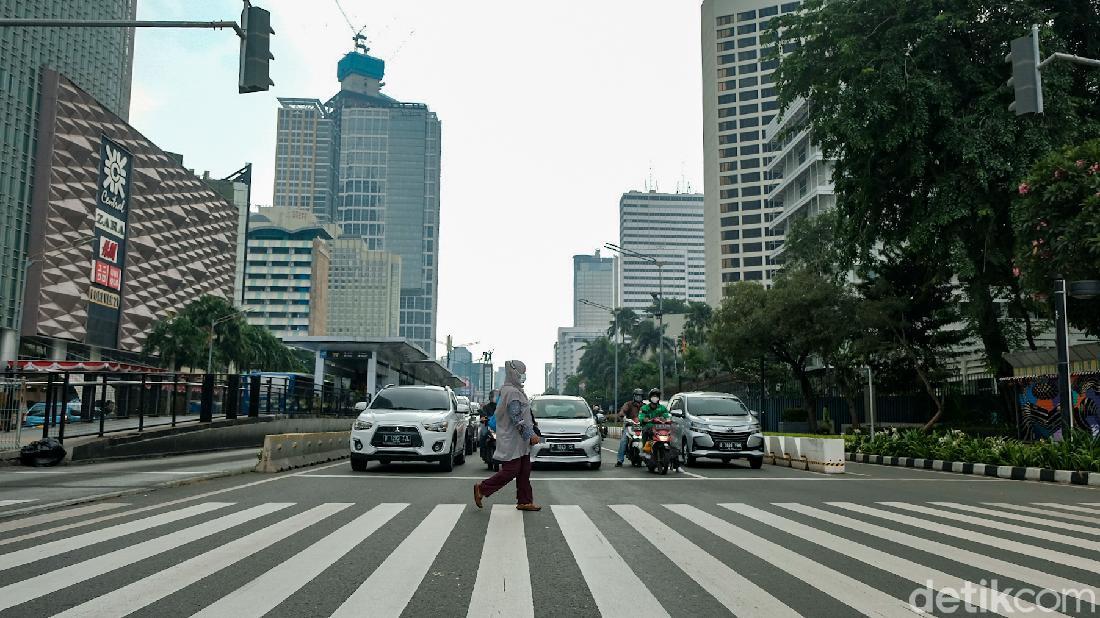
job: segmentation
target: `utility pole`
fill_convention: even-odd
[[[664,397],[664,365],[663,361],[664,355],[663,302],[663,270],[664,262],[652,255],[645,254],[610,243],[605,243],[604,247],[621,255],[634,257],[654,264],[658,270],[658,293],[652,294],[657,304],[657,313],[659,336],[658,341],[659,389]]]
[[[617,414],[619,409],[618,403],[619,385],[619,349],[620,345],[616,342],[613,342],[614,348],[614,373],[613,400],[615,408],[613,412]],[[613,309],[604,305],[582,298],[577,302],[607,311],[611,314],[613,329],[617,332],[617,337],[620,341],[622,337],[621,326],[618,321],[618,316]]]
[[[1009,106],[1009,110],[1015,112],[1017,116],[1031,113],[1044,114],[1044,104],[1041,71],[1057,60],[1100,68],[1100,60],[1057,52],[1042,61],[1039,44],[1039,25],[1033,24],[1029,35],[1012,40],[1010,44],[1010,51],[1005,58],[1005,62],[1012,65],[1012,76],[1005,84],[1014,89],[1014,101]]]

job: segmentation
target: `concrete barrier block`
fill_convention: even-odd
[[[782,438],[778,436],[764,436],[765,456],[765,462],[773,465],[783,458]]]
[[[347,444],[350,439],[350,431],[311,433],[303,434],[275,434],[266,436],[260,458],[256,468],[257,472],[275,472],[313,465],[347,457],[349,452]]]

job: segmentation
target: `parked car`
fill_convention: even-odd
[[[44,402],[39,402],[30,406],[24,416],[23,427],[40,427],[46,423],[47,404]],[[78,401],[71,401],[65,405],[66,423],[72,423],[81,421],[81,403]],[[51,426],[57,426],[60,422],[61,404],[57,401],[53,407],[55,413],[50,421]]]
[[[460,413],[464,414],[468,420],[464,441],[465,455],[471,455],[477,450],[477,420],[474,416],[474,405],[468,397],[464,396],[456,396]]]
[[[680,448],[681,456],[687,465],[694,465],[701,458],[716,459],[728,464],[732,459],[747,459],[753,469],[761,468],[763,460],[763,439],[758,414],[752,411],[736,396],[724,393],[700,392],[679,393],[671,398],[669,406],[675,426],[674,437]]]
[[[350,464],[354,471],[364,471],[369,461],[378,461],[385,464],[395,461],[436,461],[442,470],[451,471],[455,465],[465,463],[465,438],[469,421],[467,413],[460,411],[457,399],[450,388],[428,386],[391,386],[380,390],[370,403],[360,402],[355,407],[360,413],[353,425],[350,440]]]
[[[599,469],[602,461],[602,436],[598,428],[596,416],[583,398],[567,396],[536,396],[531,399],[532,414],[542,433],[542,441],[531,449],[532,463],[587,463],[591,469]]]

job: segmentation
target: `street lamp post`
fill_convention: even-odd
[[[658,293],[654,296],[658,306],[657,313],[659,337],[658,342],[659,382],[659,388],[663,396],[665,395],[664,388],[664,372],[663,355],[664,343],[663,318],[663,270],[664,262],[652,255],[645,254],[610,243],[605,243],[604,247],[621,255],[633,257],[654,264],[658,270],[658,282],[659,288]]]
[[[216,319],[212,318],[210,325],[210,335],[208,349],[208,361],[206,374],[212,373],[212,352],[215,333],[215,325],[241,316],[241,312],[235,312]]]
[[[619,387],[619,349],[620,345],[616,342],[614,352],[614,377],[613,396],[614,408],[613,412],[617,414],[619,409],[618,402]],[[621,341],[622,335],[621,326],[618,322],[618,317],[613,309],[598,303],[584,299],[578,299],[578,302],[607,311],[611,314],[617,337]]]

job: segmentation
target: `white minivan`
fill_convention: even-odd
[[[449,388],[430,386],[392,386],[380,390],[369,404],[360,403],[355,406],[361,413],[353,424],[350,440],[350,464],[354,471],[364,471],[369,461],[378,461],[384,464],[399,461],[417,461],[438,462],[442,471],[451,471],[455,464],[464,464],[466,455],[465,440],[469,414],[462,412],[454,394]]]
[[[733,459],[747,459],[752,468],[759,469],[763,462],[763,438],[758,413],[752,411],[737,397],[731,394],[711,392],[684,392],[672,397],[668,406],[675,426],[674,434],[686,465],[693,465],[700,459],[712,459],[728,463]]]

